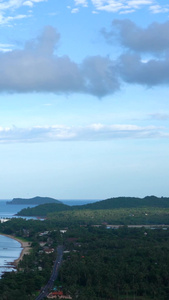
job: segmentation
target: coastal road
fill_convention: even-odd
[[[35,300],[40,300],[46,297],[47,297],[47,296],[50,292],[53,287],[54,283],[55,280],[57,279],[60,265],[61,265],[63,254],[63,246],[61,245],[60,244],[57,248],[57,257],[54,264],[51,276],[48,282],[44,288],[43,288],[41,292]]]

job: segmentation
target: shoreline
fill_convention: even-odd
[[[21,247],[22,249],[19,257],[12,262],[8,264],[11,264],[9,265],[16,267],[17,269],[18,264],[22,259],[25,254],[29,254],[29,253],[31,249],[31,243],[29,242],[25,242],[14,236],[0,233],[0,235],[5,236],[9,238],[13,239],[17,241],[21,244]]]

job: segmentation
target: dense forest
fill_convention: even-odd
[[[63,204],[57,204],[57,211],[54,211],[56,204],[45,204],[32,209],[28,207],[27,212],[30,211],[29,215],[46,217],[48,220],[56,222],[57,226],[83,225],[111,224],[118,225],[147,225],[164,224],[169,225],[169,208],[153,208],[155,207],[149,208],[130,208],[126,209],[122,208],[116,209],[96,209],[98,210],[90,209],[73,209],[69,206],[65,206],[63,211]]]
[[[48,213],[55,212],[71,210],[71,207],[62,203],[52,203],[50,204],[45,204],[36,206],[32,208],[29,207],[21,210],[17,215],[20,216],[35,216],[46,217]]]
[[[58,212],[54,212],[47,215],[47,218],[57,222],[58,226],[69,226],[74,224],[85,225],[98,225],[96,224],[111,225],[152,225],[169,224],[169,209],[147,208],[135,208],[131,209],[117,209],[95,210],[75,210]]]
[[[68,291],[71,291],[72,295],[78,295],[78,299],[84,300],[88,299],[92,300],[99,299],[154,299],[161,300],[168,299],[169,287],[169,232],[161,229],[159,230],[131,229],[124,227],[117,230],[108,230],[104,228],[86,227],[72,229],[70,239],[70,233],[67,233],[67,241],[65,237],[66,248],[70,251],[66,256],[60,272],[60,280],[65,286]]]
[[[56,249],[59,244],[64,244],[64,254],[58,280],[55,282],[55,286],[60,286],[65,294],[71,295],[72,299],[87,300],[151,300],[168,300],[169,288],[169,230],[164,226],[149,229],[145,227],[137,228],[130,228],[123,226],[118,229],[107,229],[106,224],[92,225],[88,217],[85,213],[91,210],[83,210],[85,221],[80,219],[82,210],[77,223],[76,215],[72,214],[72,219],[66,222],[65,214],[70,212],[64,212],[62,221],[53,214],[51,218],[43,221],[33,220],[16,219],[0,224],[0,232],[23,238],[32,243],[32,250],[29,255],[25,255],[23,260],[19,263],[17,272],[5,273],[0,281],[0,300],[34,300],[36,296],[48,280],[50,276],[53,262],[57,254]],[[42,243],[55,249],[53,253],[49,254],[45,254]],[[66,223],[66,227],[62,225]]]
[[[59,286],[64,294],[68,295],[74,300],[152,300],[168,300],[169,290],[169,227],[169,215],[168,198],[157,198],[153,196],[142,199],[128,198],[109,199],[88,205],[71,207],[62,203],[46,204],[26,209],[28,213],[46,217],[44,221],[36,220],[26,220],[22,218],[14,218],[7,222],[0,224],[0,233],[8,234],[24,239],[31,243],[31,251],[29,255],[25,255],[23,259],[19,264],[16,272],[5,273],[0,280],[0,300],[34,300],[42,288],[49,279],[54,261],[57,255],[57,245],[64,245],[64,253],[58,280],[54,282],[55,288]],[[46,255],[46,250],[52,247],[53,251]],[[110,226],[111,224],[120,225],[117,229]],[[141,204],[135,205],[139,200]],[[137,225],[141,225],[138,229]]]

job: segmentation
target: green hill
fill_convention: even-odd
[[[149,207],[154,207],[165,208],[169,208],[169,198],[167,197],[163,197],[159,198],[155,196],[146,196],[145,198],[129,197],[122,197],[112,198],[96,202],[80,206],[80,209],[95,209],[93,210],[100,209],[111,209],[126,208],[130,208]],[[79,206],[74,206],[74,208],[79,208]]]
[[[154,196],[148,196],[144,198],[124,197],[112,198],[105,200],[99,201],[94,203],[83,205],[73,206],[69,206],[62,203],[58,203],[38,205],[37,207],[24,209],[19,212],[18,215],[23,216],[45,216],[49,213],[51,213],[63,211],[67,211],[92,210],[110,210],[114,209],[115,210],[119,209],[144,208],[169,208],[169,198],[165,198],[163,197],[159,198]]]
[[[70,206],[60,203],[48,203],[46,204],[38,205],[38,206],[31,208],[29,207],[21,210],[17,215],[22,216],[36,216],[43,217],[47,215],[48,213],[64,211],[70,210],[71,208]]]

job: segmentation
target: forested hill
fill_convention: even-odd
[[[169,208],[169,197],[163,197],[159,198],[155,196],[146,196],[145,198],[127,197],[122,197],[112,198],[96,202],[89,204],[83,205],[79,207],[80,206],[74,206],[74,208],[89,209],[95,209],[93,210],[102,209],[110,209],[127,208],[131,208],[148,207],[152,207]]]
[[[33,208],[29,208],[21,210],[18,214],[18,215],[23,216],[45,216],[49,213],[53,212],[77,210],[100,210],[133,208],[169,208],[169,198],[163,197],[159,198],[154,196],[148,196],[144,198],[125,197],[111,198],[106,200],[100,201],[94,203],[83,205],[73,206],[69,206],[62,203],[48,204],[39,205]]]
[[[44,204],[36,206],[37,207],[30,208],[30,207],[23,209],[19,212],[18,211],[17,215],[22,216],[37,216],[41,217],[45,216],[50,213],[71,210],[71,207],[67,205],[60,203],[47,203],[49,204]]]
[[[60,201],[49,197],[43,197],[35,196],[37,197],[27,199],[21,198],[15,198],[11,201],[8,201],[7,204],[22,205],[39,205],[49,203],[61,203]]]

